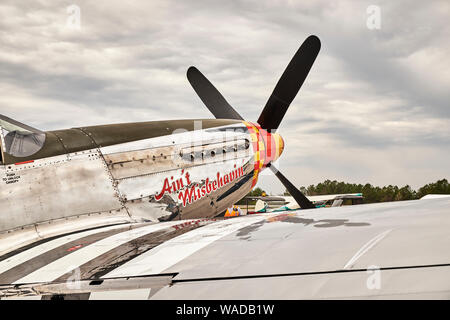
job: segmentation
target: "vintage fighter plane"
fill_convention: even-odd
[[[428,297],[449,298],[450,198],[441,198],[315,210],[313,204],[272,164],[283,152],[284,140],[275,132],[310,70],[320,48],[320,40],[311,35],[303,43],[285,70],[256,123],[247,122],[232,108],[212,84],[194,67],[188,68],[187,77],[197,94],[217,119],[163,121],[96,126],[44,132],[1,115],[0,214],[0,298],[62,299],[160,299],[195,298],[212,299],[391,297]],[[242,197],[256,184],[259,174],[265,167],[274,172],[303,210],[292,213],[281,212],[225,219],[221,217],[225,210]]]
[[[293,197],[289,196],[245,196],[246,204],[246,212],[257,213],[261,213],[283,211],[293,211],[301,209],[300,207]],[[327,207],[334,207],[343,205],[344,201],[347,201],[353,205],[362,203],[363,197],[361,193],[350,193],[346,194],[335,194],[325,195],[305,196],[316,208]],[[252,201],[256,201],[253,211],[249,211],[248,200]]]

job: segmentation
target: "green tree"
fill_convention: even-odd
[[[364,198],[364,203],[371,203],[393,201],[411,200],[420,198],[427,194],[450,194],[450,185],[446,179],[439,180],[436,182],[428,184],[422,187],[416,192],[408,185],[401,187],[390,185],[382,187],[374,186],[369,183],[363,184],[354,184],[336,181],[328,179],[315,185],[311,185],[307,187],[301,187],[300,190],[307,195],[322,195],[331,194],[354,193],[362,193]]]
[[[258,187],[254,189],[247,194],[247,196],[261,196],[267,193],[264,190],[259,187]]]
[[[417,193],[417,198],[420,198],[428,194],[450,194],[450,186],[446,178],[441,180],[436,181],[438,182],[428,184],[420,188],[419,189]]]
[[[257,187],[249,192],[246,196],[237,202],[238,205],[246,204],[246,200],[245,197],[251,196],[253,197],[260,196],[264,196],[262,195],[267,193],[262,189],[259,187]],[[251,201],[249,200],[248,204],[254,204],[257,202],[255,201]]]
[[[370,183],[362,184],[352,184],[328,179],[315,185],[310,185],[307,187],[302,186],[298,189],[307,196],[332,194],[353,193],[362,193],[364,198],[364,203],[373,203],[391,201],[399,201],[419,199],[428,194],[450,194],[450,185],[447,179],[442,179],[435,182],[427,184],[415,191],[408,185],[401,187],[390,185],[381,187],[371,185]],[[260,196],[265,192],[260,188],[256,188],[247,194],[247,196]],[[289,196],[290,194],[287,189],[282,195]],[[245,203],[245,200],[241,200],[239,203]]]

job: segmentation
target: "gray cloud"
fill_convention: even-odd
[[[285,0],[233,1],[94,1],[75,1],[81,10],[81,30],[72,30],[66,26],[68,2],[41,0],[27,3],[7,0],[0,3],[0,89],[0,112],[39,128],[50,129],[115,122],[125,122],[185,118],[207,118],[212,117],[190,87],[184,75],[189,65],[196,65],[221,91],[230,103],[248,120],[255,121],[284,69],[302,41],[310,34],[317,34],[322,42],[322,49],[302,89],[285,117],[280,130],[288,145],[280,164],[296,183],[305,185],[339,177],[347,181],[376,181],[381,184],[410,182],[413,186],[430,182],[435,178],[449,177],[450,169],[443,159],[449,159],[450,131],[449,119],[450,51],[448,17],[450,6],[448,2],[377,1],[381,11],[382,24],[380,30],[369,30],[366,25],[368,2],[337,1],[315,1],[311,3]],[[264,176],[260,184],[279,193],[283,189],[274,179]],[[410,158],[400,157],[398,150]]]

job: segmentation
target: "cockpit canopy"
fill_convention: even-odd
[[[0,115],[0,131],[2,151],[14,157],[27,157],[32,155],[39,151],[43,146],[45,142],[46,136],[44,132],[21,123],[5,116]]]

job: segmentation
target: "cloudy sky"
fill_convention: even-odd
[[[185,75],[187,68],[194,64],[209,78],[243,117],[250,121],[256,121],[275,85],[292,56],[308,35],[315,34],[321,39],[322,49],[305,83],[288,111],[279,131],[287,144],[279,167],[297,186],[313,184],[329,179],[358,183],[410,185],[414,188],[441,178],[450,178],[450,1],[300,1],[289,0],[215,1],[17,1],[1,0],[0,9],[0,113],[44,130],[111,123],[189,118],[211,118],[210,114],[190,86]],[[274,193],[284,191],[282,184],[268,173],[260,177],[259,186]],[[373,5],[380,9],[380,20],[373,9]]]

